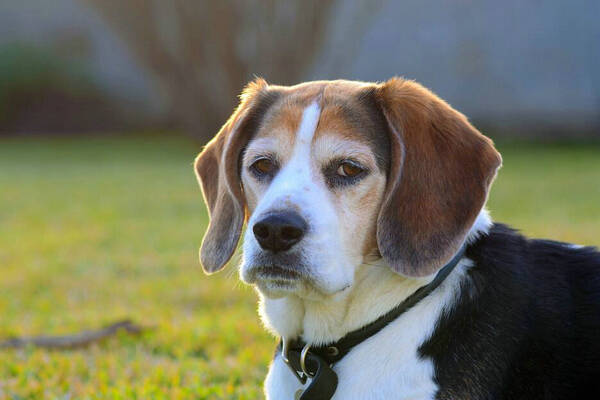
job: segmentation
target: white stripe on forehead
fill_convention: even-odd
[[[309,106],[304,109],[300,125],[296,137],[296,144],[295,142],[296,151],[300,151],[300,148],[310,150],[310,144],[314,136],[318,123],[321,111],[320,107],[317,101],[313,101]]]

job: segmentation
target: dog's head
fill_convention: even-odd
[[[374,257],[382,257],[391,268],[402,275],[416,277],[431,275],[448,262],[459,249],[483,206],[501,160],[491,141],[479,133],[462,115],[425,88],[411,81],[393,79],[382,84],[342,81],[312,82],[290,87],[272,86],[259,79],[245,89],[239,106],[218,134],[196,159],[195,167],[210,214],[210,224],[201,246],[200,259],[206,272],[211,273],[222,269],[235,251],[245,220],[248,224],[244,240],[241,276],[245,282],[254,284],[267,296],[274,297],[292,293],[302,296],[325,295],[336,293],[352,285],[357,268]]]

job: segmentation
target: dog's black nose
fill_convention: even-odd
[[[271,251],[275,253],[289,249],[295,244],[301,240],[305,233],[307,228],[306,223],[302,217],[296,213],[290,212],[272,214],[254,224],[253,229],[254,234],[258,242],[263,249]]]

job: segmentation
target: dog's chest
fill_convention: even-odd
[[[333,399],[433,399],[438,389],[434,381],[434,366],[432,360],[419,357],[418,348],[430,336],[437,318],[437,313],[425,318],[425,314],[409,312],[396,320],[378,334],[359,345],[333,367],[338,376],[338,386]],[[278,354],[272,364],[265,383],[265,391],[269,400],[277,400],[294,399],[296,394],[302,387]]]

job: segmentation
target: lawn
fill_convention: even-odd
[[[238,282],[234,267],[212,277],[203,276],[196,253],[208,218],[190,165],[200,146],[184,139],[153,136],[127,138],[0,139],[0,338],[16,335],[59,334],[94,328],[127,316],[152,329],[137,337],[123,334],[83,350],[51,351],[29,348],[22,350],[0,350],[0,399],[254,399],[262,397],[261,383],[276,342],[259,327],[254,291]],[[495,220],[510,223],[527,234],[591,245],[600,245],[600,146],[509,144],[498,146],[505,161],[490,197],[489,208]]]

